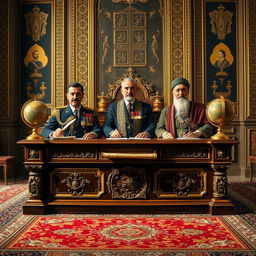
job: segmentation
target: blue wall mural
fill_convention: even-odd
[[[109,88],[109,84],[113,83],[123,76],[128,68],[132,68],[141,77],[145,79],[148,83],[152,83],[155,88],[162,94],[163,79],[163,30],[162,32],[163,15],[159,0],[151,0],[131,2],[114,1],[106,0],[100,0],[97,6],[97,58],[97,88],[96,95],[100,95],[103,90],[106,94]]]
[[[50,104],[52,100],[51,91],[51,65],[52,56],[51,52],[52,38],[52,2],[48,2],[40,5],[36,2],[23,3],[21,6],[22,10],[22,20],[21,24],[22,28],[22,89],[21,100],[24,102],[30,99],[37,99]]]
[[[236,103],[237,101],[237,64],[236,41],[236,18],[237,14],[236,7],[236,1],[230,1],[224,2],[206,2],[206,17],[205,36],[206,48],[205,61],[206,65],[205,69],[206,77],[206,99],[209,101],[221,95]]]

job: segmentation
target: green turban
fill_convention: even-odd
[[[171,84],[171,89],[173,90],[175,87],[176,86],[180,84],[186,85],[189,90],[190,86],[190,85],[187,79],[183,78],[177,78],[173,80]]]

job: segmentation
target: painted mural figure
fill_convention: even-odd
[[[109,43],[108,36],[105,36],[103,43],[103,53],[102,60],[102,64],[105,64],[105,60],[108,54],[110,46]]]
[[[125,21],[124,15],[118,15],[117,25],[120,26],[126,26],[126,19]]]
[[[138,43],[144,43],[145,39],[144,37],[144,33],[141,31],[136,31],[135,34],[135,42]]]
[[[153,35],[152,39],[151,48],[153,56],[153,60],[154,58],[156,59],[156,63],[160,62],[159,61],[158,52],[157,53],[158,48],[158,44],[156,35]]]
[[[118,34],[117,38],[117,42],[120,43],[126,43],[127,39],[126,34],[126,32],[122,31],[121,30]]]
[[[28,63],[28,67],[31,73],[40,73],[40,70],[44,68],[43,64],[40,60],[39,62],[39,52],[38,50],[34,50],[32,53],[33,60]]]
[[[230,62],[226,59],[226,55],[225,51],[221,49],[221,51],[220,49],[218,53],[219,59],[215,62],[214,66],[218,68],[220,72],[224,72],[224,70],[230,66]]]
[[[142,15],[135,15],[134,18],[134,25],[137,26],[143,26],[144,24],[144,18],[143,20],[144,16]]]

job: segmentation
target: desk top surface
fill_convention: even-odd
[[[128,139],[124,138],[120,139],[97,139],[85,140],[77,138],[73,139],[57,139],[51,140],[53,139],[37,140],[28,140],[24,139],[17,142],[19,144],[25,145],[34,144],[40,145],[45,144],[45,145],[50,144],[65,144],[63,145],[72,144],[87,144],[102,145],[106,144],[111,145],[134,145],[134,144],[138,145],[167,144],[165,145],[180,144],[238,144],[239,142],[238,140],[234,138],[225,140],[213,140],[209,138],[201,139],[194,139],[155,139]]]

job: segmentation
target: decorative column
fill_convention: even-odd
[[[24,206],[23,209],[24,214],[26,214],[26,209],[30,207],[31,206],[35,207],[36,206],[37,207],[33,209],[36,209],[34,214],[44,214],[45,210],[44,209],[45,205],[43,197],[43,177],[42,175],[43,165],[25,164],[25,168],[29,173],[29,178],[28,182],[29,190],[29,199]]]
[[[226,199],[227,197],[227,183],[228,185],[227,179],[226,170],[230,168],[230,165],[226,164],[212,164],[211,166],[214,171],[213,182],[213,197],[209,203],[210,207],[210,214],[228,214],[232,213],[233,204],[228,200]]]

